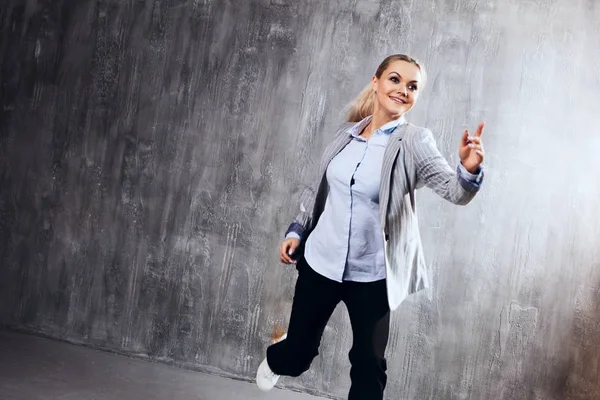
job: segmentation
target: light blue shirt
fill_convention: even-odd
[[[308,264],[319,274],[335,281],[372,282],[386,278],[384,246],[380,223],[379,208],[379,191],[384,153],[391,133],[400,125],[406,123],[404,118],[392,121],[376,130],[368,141],[358,135],[370,123],[371,117],[367,117],[352,127],[349,132],[353,138],[344,149],[331,160],[326,172],[326,177],[329,189],[324,210],[317,223],[306,242],[304,256]],[[470,174],[461,164],[459,170],[462,176],[469,182],[476,182],[478,175]],[[296,233],[290,232],[287,237],[300,237]]]

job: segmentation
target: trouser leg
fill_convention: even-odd
[[[308,370],[314,357],[318,354],[318,350],[324,329],[337,304],[341,301],[342,283],[333,281],[318,274],[302,258],[298,263],[299,276],[297,280],[288,330],[286,339],[269,347],[267,351],[267,361],[272,371],[277,374],[296,377]]]
[[[385,279],[380,281],[367,283],[345,282],[343,299],[348,308],[353,334],[353,344],[349,354],[351,365],[351,387],[348,400],[382,400],[387,381],[385,351],[389,336],[390,316]]]

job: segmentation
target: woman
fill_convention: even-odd
[[[429,286],[429,277],[424,260],[418,227],[414,192],[425,184],[451,203],[464,205],[474,198],[482,183],[484,151],[481,138],[483,122],[472,137],[465,130],[459,148],[460,164],[455,172],[439,152],[430,131],[407,123],[403,115],[416,104],[424,79],[424,71],[417,61],[405,55],[392,55],[382,62],[371,81],[351,106],[347,123],[340,128],[322,157],[316,190],[308,190],[301,196],[300,213],[290,226],[280,247],[280,258],[283,263],[290,264],[297,258],[298,276],[287,335],[280,338],[267,350],[267,356],[257,371],[257,385],[264,390],[270,390],[281,375],[298,376],[307,370],[316,355],[325,325],[339,302],[343,301],[347,306],[353,333],[353,345],[349,354],[351,364],[349,400],[382,400],[387,378],[384,354],[389,335],[390,311],[396,309],[408,295]]]

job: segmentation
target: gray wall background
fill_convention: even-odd
[[[189,0],[4,0],[0,5],[0,115],[0,323],[83,344],[241,378],[251,378],[263,357],[274,324],[287,322],[296,270],[278,264],[277,247],[296,206],[295,199],[301,185],[314,177],[320,152],[343,117],[341,111],[367,82],[380,60],[389,53],[406,52],[425,62],[430,80],[409,120],[434,130],[441,150],[454,165],[460,132],[486,120],[487,175],[485,189],[466,209],[447,204],[427,189],[419,192],[420,221],[428,259],[436,271],[432,302],[423,294],[415,295],[395,315],[388,349],[389,373],[388,399],[597,399],[600,395],[600,187],[597,183],[600,170],[600,3],[592,0],[488,1],[460,0],[338,0]],[[321,355],[302,379],[282,379],[284,386],[342,397],[347,393],[351,334],[344,306],[339,307],[325,332]]]

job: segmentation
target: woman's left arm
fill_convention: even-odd
[[[480,123],[474,136],[469,136],[467,129],[463,134],[459,148],[459,155],[461,163],[455,172],[438,150],[433,135],[428,129],[424,129],[414,136],[409,147],[416,166],[417,179],[421,184],[425,184],[446,200],[459,205],[464,205],[470,202],[481,187],[483,176],[483,171],[481,167],[485,154],[481,137],[484,124]]]

